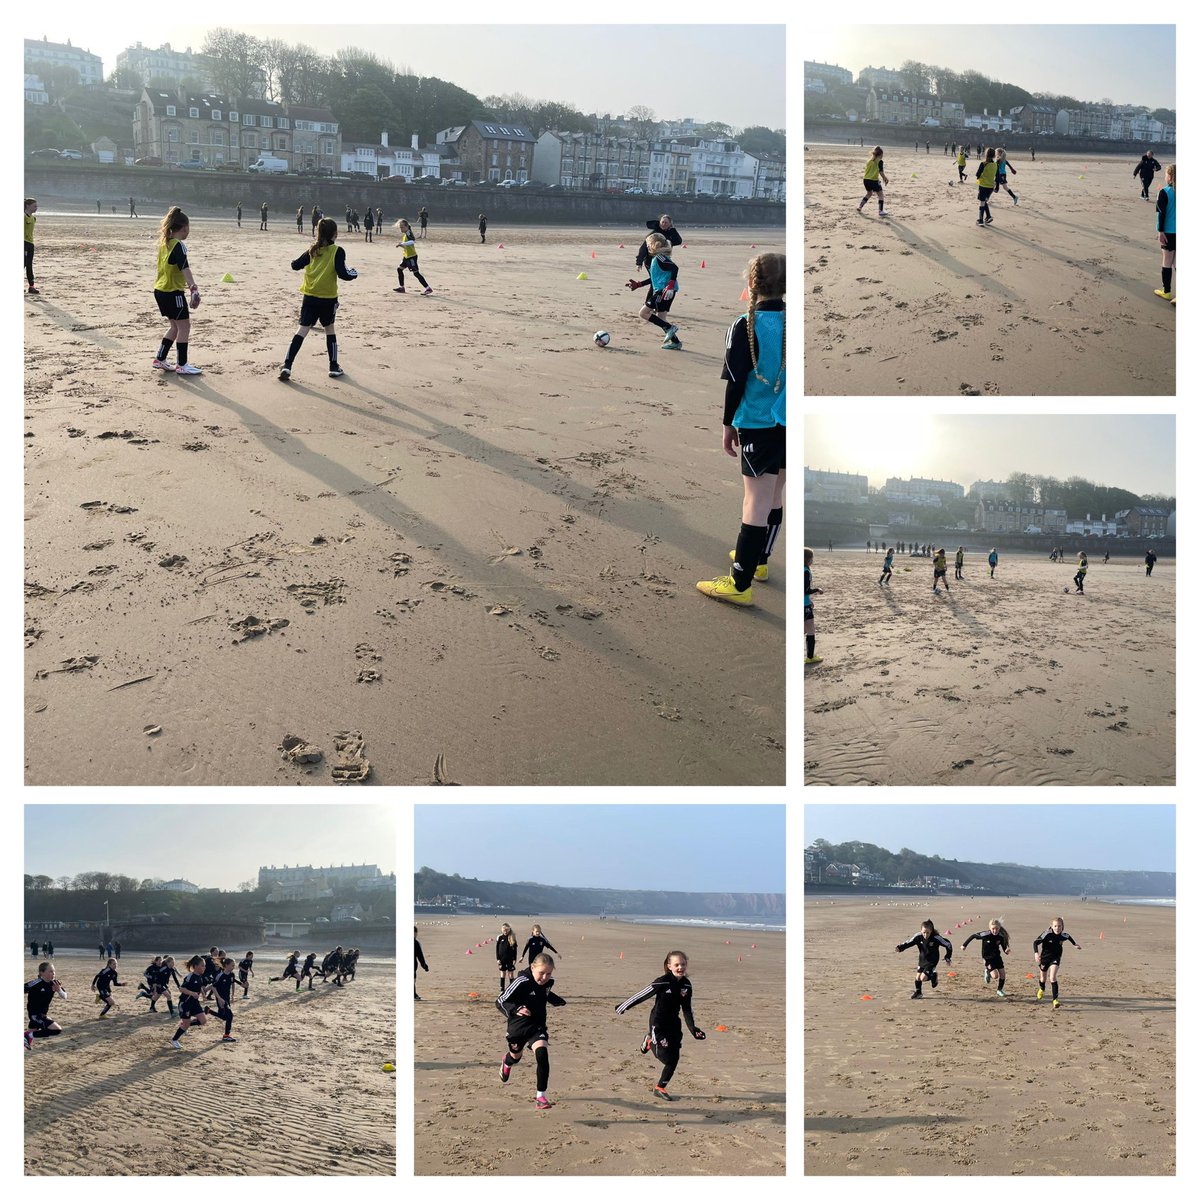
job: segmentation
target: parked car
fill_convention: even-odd
[[[151,166],[160,166],[164,165],[161,157],[151,156],[144,157],[135,159],[134,165]]]
[[[216,166],[215,170],[228,172],[232,171],[241,172],[245,170],[239,162],[224,162]]]
[[[630,188],[625,189],[624,195],[642,195],[646,194],[643,188],[637,187],[630,187]]]
[[[562,184],[554,183],[546,186],[545,190],[549,191],[553,190],[556,191],[561,190],[565,190]]]
[[[518,183],[515,179],[507,179],[499,181],[498,186],[507,189],[519,186]]]
[[[59,152],[62,159],[78,160],[82,160],[84,156],[80,151],[71,149],[64,149]]]
[[[403,175],[391,175],[382,180],[382,182],[405,185],[407,181]]]
[[[189,160],[178,163],[180,169],[207,170],[206,164],[199,160]]]
[[[55,148],[44,148],[31,152],[30,157],[35,158],[50,158],[59,159],[61,156],[61,151]]]
[[[440,177],[436,175],[424,175],[414,180],[413,182],[430,185],[440,183]]]

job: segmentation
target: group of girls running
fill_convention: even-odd
[[[1054,917],[1047,929],[1033,941],[1034,960],[1038,970],[1037,1001],[1043,1000],[1048,982],[1051,990],[1053,1008],[1060,1008],[1058,980],[1064,943],[1069,942],[1078,949],[1082,949],[1065,929],[1063,917]],[[917,934],[895,947],[898,953],[913,947],[918,947],[919,960],[911,999],[921,999],[923,984],[928,982],[934,990],[938,985],[938,968],[943,950],[945,966],[952,966],[953,944],[936,930],[931,920],[924,920]],[[980,939],[984,971],[983,978],[985,986],[996,985],[996,995],[1005,999],[1006,970],[1003,956],[1010,952],[1010,939],[1007,931],[998,919],[991,919],[987,933],[980,931],[967,937],[960,948],[965,949],[973,940]]]
[[[540,948],[549,944],[536,924],[523,954],[530,951],[530,966],[512,976],[495,1001],[498,1009],[506,1018],[506,1051],[500,1063],[499,1079],[506,1084],[526,1048],[532,1049],[536,1060],[535,1108],[548,1109],[554,1105],[546,1095],[550,1077],[549,1042],[546,1013],[547,1005],[561,1007],[567,1002],[553,990],[555,959]],[[688,958],[682,950],[671,950],[664,960],[662,974],[614,1008],[618,1015],[648,1000],[653,1000],[646,1033],[639,1041],[640,1054],[652,1053],[660,1065],[659,1078],[653,1089],[658,1099],[673,1100],[667,1088],[678,1064],[682,1039],[682,1020],[695,1040],[705,1040],[706,1033],[696,1025],[692,1010],[692,984],[687,974]],[[507,923],[497,940],[497,956],[503,979],[515,966],[516,939]],[[502,955],[502,944],[510,951]]]
[[[248,950],[239,963],[220,949],[213,946],[207,954],[191,956],[181,979],[172,956],[155,956],[144,972],[135,998],[149,1000],[149,1012],[156,1012],[159,1000],[165,1000],[168,1012],[175,1017],[177,1009],[170,990],[172,982],[178,990],[178,1026],[170,1041],[172,1048],[183,1049],[180,1040],[192,1025],[205,1026],[209,1015],[225,1022],[222,1042],[231,1043],[238,1040],[232,1036],[234,988],[242,988],[242,999],[247,998],[254,969],[254,952]],[[25,1049],[32,1049],[33,1040],[57,1036],[63,1028],[48,1016],[50,1003],[55,997],[68,998],[51,962],[41,962],[36,978],[24,984],[29,1019],[24,1034]],[[320,968],[314,966],[316,955],[311,953],[300,967],[298,951],[290,954],[282,978],[295,978],[297,991],[303,979],[319,976],[340,986],[354,979],[359,950],[337,948],[325,956]],[[117,1006],[112,989],[128,986],[118,978],[118,962],[111,957],[92,980],[91,989],[102,1008],[97,1019],[106,1018]]]

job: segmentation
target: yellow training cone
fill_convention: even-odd
[[[576,276],[577,280],[587,280],[588,276],[586,272],[582,272]]]
[[[382,1069],[386,1072],[394,1072],[395,1070],[394,1064],[390,1062],[384,1062]]]
[[[223,276],[221,280],[222,283],[231,283],[235,282],[231,274],[227,272]]]

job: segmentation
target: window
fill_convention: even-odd
[[[256,123],[256,119],[254,114],[244,114],[242,119],[245,126],[254,126]]]
[[[176,117],[176,107],[173,105],[166,105],[166,115],[169,117]]]
[[[256,149],[258,145],[257,134],[247,132],[243,134],[242,143],[245,148]]]
[[[199,130],[194,129],[189,130],[188,139],[189,143],[195,145],[199,145]]]
[[[498,154],[493,153],[491,157],[491,165],[493,168],[498,166]],[[489,177],[498,178],[498,172]]]
[[[179,133],[178,129],[169,129],[167,132],[167,141],[173,143],[179,141]]]
[[[285,117],[279,117],[277,120],[277,127],[281,129],[287,129],[289,126],[289,120]]]
[[[215,110],[215,109],[211,111],[211,116],[214,121],[219,121],[223,118],[220,110]]]
[[[198,107],[189,107],[189,117],[193,119],[198,119],[200,115]]]
[[[261,126],[264,128],[273,128],[273,117],[264,115],[261,120]]]
[[[217,146],[224,146],[224,133],[219,130],[211,130],[210,144]]]
[[[276,149],[282,151],[286,151],[287,147],[287,139],[283,136],[276,136]]]
[[[239,120],[239,116],[238,112],[234,111],[230,111],[229,116],[229,120],[234,123],[237,123]]]
[[[321,151],[322,155],[329,156],[334,153],[334,143],[332,139],[328,138],[324,138],[321,142]]]
[[[231,150],[237,149],[239,144],[237,131],[231,131],[230,136],[230,146]]]

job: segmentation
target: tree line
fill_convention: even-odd
[[[51,877],[43,874],[24,874],[24,886],[27,891],[43,892],[50,891],[93,891],[114,894],[138,892],[162,892],[166,881],[158,878],[146,878],[141,880],[125,875],[100,871],[88,871],[72,876]],[[236,889],[240,894],[258,890],[257,881],[249,880],[239,884]]]
[[[1034,503],[1044,507],[1065,509],[1071,519],[1079,519],[1090,512],[1094,518],[1104,514],[1112,515],[1121,510],[1141,505],[1165,508],[1169,512],[1176,508],[1175,497],[1161,494],[1136,494],[1126,489],[1100,484],[1077,475],[1061,480],[1051,476],[1018,472],[1012,472],[1006,481],[1010,500],[1016,503]]]

